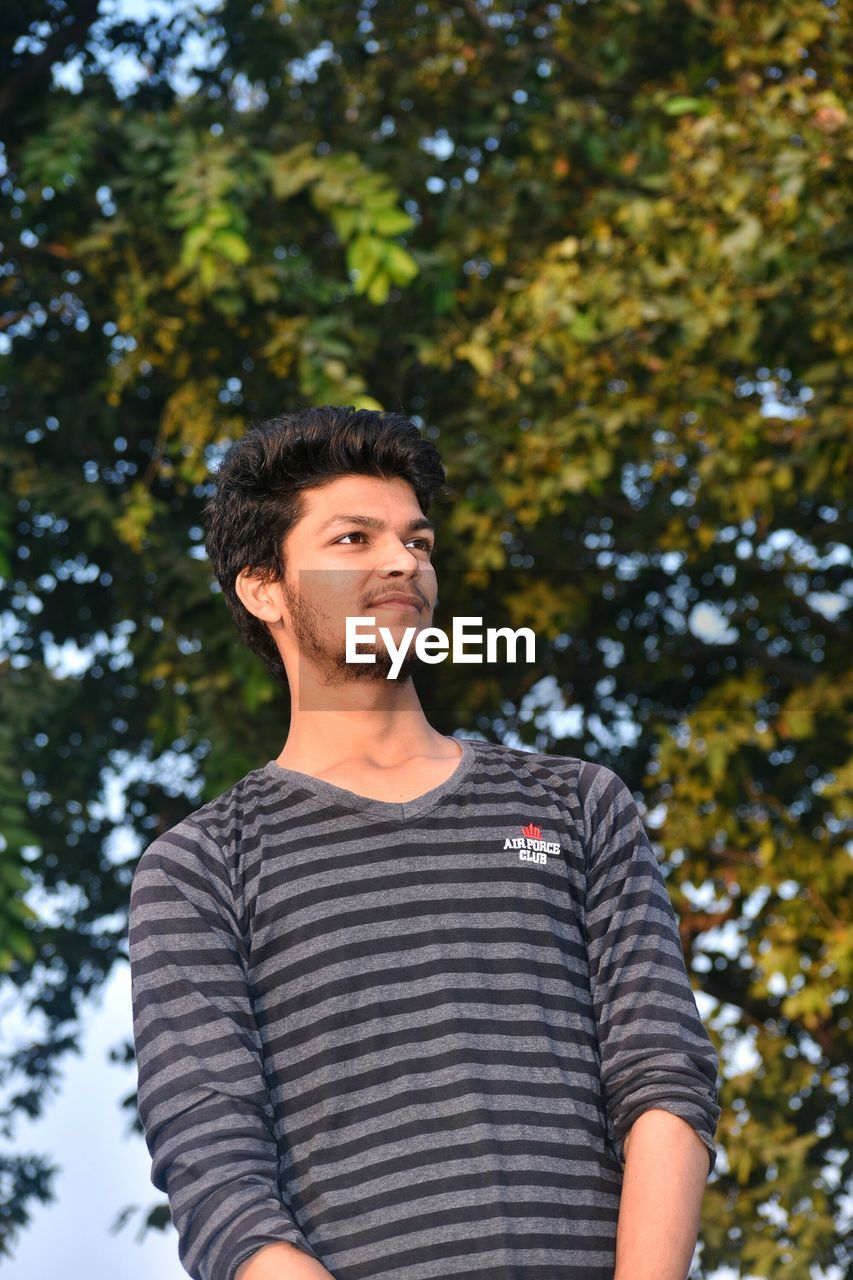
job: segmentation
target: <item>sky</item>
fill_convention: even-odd
[[[129,1204],[146,1210],[164,1198],[150,1182],[150,1158],[142,1137],[129,1131],[130,1115],[119,1102],[136,1088],[135,1065],[123,1066],[109,1061],[108,1052],[131,1034],[130,974],[127,964],[115,968],[109,981],[91,1001],[83,1021],[82,1054],[63,1058],[63,1084],[38,1121],[18,1125],[14,1150],[45,1154],[61,1169],[53,1183],[58,1198],[50,1205],[36,1207],[30,1224],[19,1236],[12,1258],[2,1264],[3,1280],[37,1280],[68,1275],[68,1256],[75,1258],[75,1271],[91,1280],[186,1280],[187,1274],[178,1261],[176,1232],[170,1227],[167,1232],[148,1231],[142,1244],[136,1240],[142,1216],[138,1211],[120,1233],[112,1234],[109,1227]]]

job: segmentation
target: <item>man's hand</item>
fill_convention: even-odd
[[[234,1280],[334,1280],[329,1271],[319,1262],[306,1252],[298,1247],[285,1242],[278,1242],[266,1245],[259,1249],[240,1265],[235,1273]]]
[[[651,1109],[638,1116],[625,1140],[625,1165],[617,1231],[615,1280],[686,1280],[697,1239],[702,1198],[709,1171],[710,1159],[708,1150],[693,1128],[678,1116],[661,1109]]]

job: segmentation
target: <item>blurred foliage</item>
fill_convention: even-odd
[[[698,1276],[725,1262],[739,1275],[815,1280],[814,1266],[846,1268],[842,1213],[849,1180],[850,918],[851,724],[849,498],[853,340],[850,318],[850,10],[827,0],[615,0],[607,5],[514,0],[221,3],[206,14],[182,3],[146,22],[124,20],[89,0],[30,0],[0,13],[0,110],[7,168],[0,184],[3,436],[0,445],[0,607],[3,611],[0,905],[2,983],[37,1030],[1,1062],[0,1079],[15,1092],[3,1113],[3,1137],[13,1142],[15,1115],[37,1114],[77,1033],[86,998],[124,957],[128,886],[140,847],[282,747],[288,700],[239,643],[199,548],[208,469],[249,419],[309,404],[339,403],[409,412],[443,451],[459,500],[438,515],[441,610],[536,627],[548,650],[536,667],[432,668],[421,694],[432,724],[605,762],[643,796],[708,1022],[725,1063],[720,1159],[705,1196]],[[51,1185],[45,1158],[0,1156],[0,1253]],[[109,70],[121,56],[138,74],[115,84]],[[120,802],[107,794],[128,766]]]

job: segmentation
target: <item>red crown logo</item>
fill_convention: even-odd
[[[539,839],[541,836],[541,828],[533,823],[529,823],[529,824],[521,828],[523,835],[530,838]]]

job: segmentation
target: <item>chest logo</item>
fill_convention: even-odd
[[[523,835],[516,837],[506,837],[503,850],[519,850],[519,860],[543,864],[547,864],[548,854],[557,855],[561,852],[561,846],[559,842],[546,841],[541,839],[541,828],[532,822],[520,828]]]

